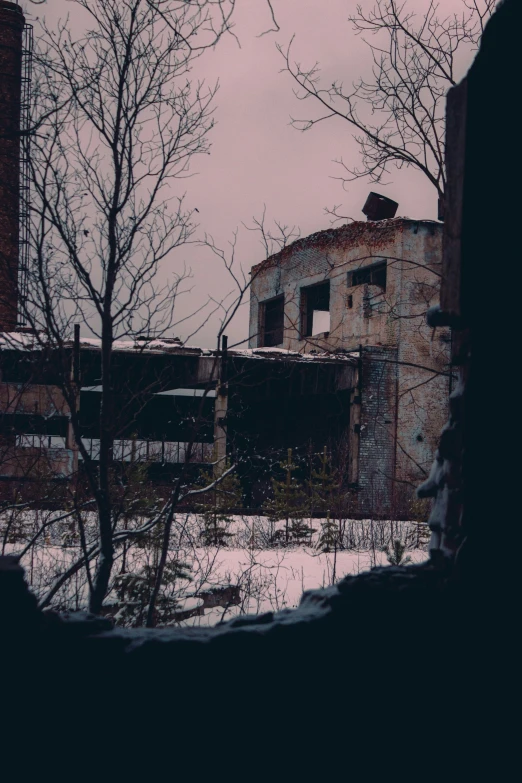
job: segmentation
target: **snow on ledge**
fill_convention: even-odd
[[[305,353],[278,347],[262,347],[260,348],[230,349],[227,354],[231,357],[240,357],[256,359],[311,361],[328,361],[353,363],[359,356],[359,352],[336,353],[324,351]],[[113,351],[118,352],[183,355],[214,357],[219,356],[216,350],[183,344],[176,337],[155,340],[137,340],[116,339],[113,344]],[[43,333],[19,332],[0,332],[0,350],[33,351],[41,350],[48,342]],[[100,338],[80,337],[80,347],[89,348],[96,350],[101,350],[101,342]],[[72,348],[73,340],[64,341],[64,347]]]

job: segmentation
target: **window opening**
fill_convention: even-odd
[[[302,324],[301,329],[302,337],[316,335],[330,331],[330,280],[323,283],[301,289]]]
[[[387,267],[386,260],[348,273],[348,278],[347,283],[349,287],[365,284],[379,286],[385,291],[386,290],[387,274]]]
[[[262,303],[262,326],[259,344],[259,347],[270,347],[277,346],[283,343],[284,335],[284,296],[281,296]]]

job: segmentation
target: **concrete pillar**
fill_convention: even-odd
[[[25,19],[20,7],[14,3],[0,0],[0,331],[13,331],[17,326],[19,245],[20,147],[20,115],[21,93],[22,37]]]
[[[70,420],[67,427],[66,448],[72,452],[72,463],[71,467],[73,475],[76,475],[78,471],[79,461],[79,449],[75,438],[72,424]],[[76,410],[79,411],[79,392],[76,397]]]
[[[225,419],[227,414],[228,404],[228,388],[226,384],[219,383],[217,387],[216,392],[214,415],[214,462],[216,463],[214,467],[214,476],[219,476],[225,468],[227,453],[227,436]]]
[[[221,339],[221,354],[219,360],[219,377],[216,390],[215,406],[214,411],[214,462],[216,463],[214,467],[214,476],[217,477],[224,471],[226,464],[227,446],[226,418],[228,407],[228,339],[224,334]]]
[[[80,406],[81,383],[80,364],[80,325],[76,324],[74,328],[74,337],[71,367],[71,389],[74,395],[73,401],[74,411],[71,411],[67,430],[66,448],[72,451],[73,462],[72,467],[73,474],[77,475],[79,464],[79,448],[74,433],[72,422],[72,414],[79,412]]]

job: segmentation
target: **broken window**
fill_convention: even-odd
[[[301,289],[301,310],[302,314],[301,327],[301,336],[304,337],[330,332],[330,280],[323,283]]]
[[[378,286],[386,291],[387,268],[386,261],[382,261],[350,272],[348,272],[347,286],[349,287],[365,284]]]
[[[271,300],[261,303],[261,327],[260,332],[259,347],[270,347],[277,346],[283,343],[284,335],[284,296],[280,296]]]

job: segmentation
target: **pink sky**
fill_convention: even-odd
[[[260,216],[266,203],[267,218],[300,227],[302,236],[330,227],[330,219],[323,208],[343,203],[343,213],[357,219],[365,219],[360,210],[370,190],[376,190],[399,202],[398,215],[416,218],[437,219],[436,193],[431,185],[413,170],[392,171],[387,185],[374,185],[366,181],[353,182],[344,190],[335,178],[339,173],[332,159],[342,157],[351,165],[357,165],[359,153],[347,123],[337,118],[320,124],[303,134],[289,126],[289,117],[310,117],[314,106],[297,102],[292,93],[293,82],[288,74],[280,73],[283,63],[274,43],[286,44],[295,33],[294,55],[305,64],[320,61],[326,81],[342,78],[348,84],[370,68],[370,54],[361,39],[354,36],[346,16],[356,8],[355,0],[272,0],[281,32],[257,37],[272,24],[265,0],[238,0],[235,31],[241,41],[241,49],[230,35],[196,64],[195,76],[220,81],[211,155],[195,159],[192,169],[198,175],[179,184],[187,191],[187,202],[199,209],[200,233],[209,232],[220,247],[226,249],[236,227],[240,227],[237,256],[246,271],[264,257],[258,237],[242,228],[242,222],[250,224],[253,215]],[[231,290],[231,283],[220,263],[205,248],[191,247],[178,249],[165,264],[162,275],[187,263],[193,270],[192,291],[180,300],[178,317],[184,317],[202,305],[209,294],[218,299]],[[65,0],[48,0],[44,7],[22,3],[35,16],[45,17],[50,24],[75,8]],[[248,300],[229,329],[231,343],[248,337]],[[191,343],[209,347],[215,345],[216,317],[207,320]],[[449,12],[462,8],[461,0],[444,0],[439,5]],[[421,13],[425,0],[411,0],[411,6]],[[188,330],[184,323],[174,332],[184,339]],[[462,64],[462,74],[471,60]]]

